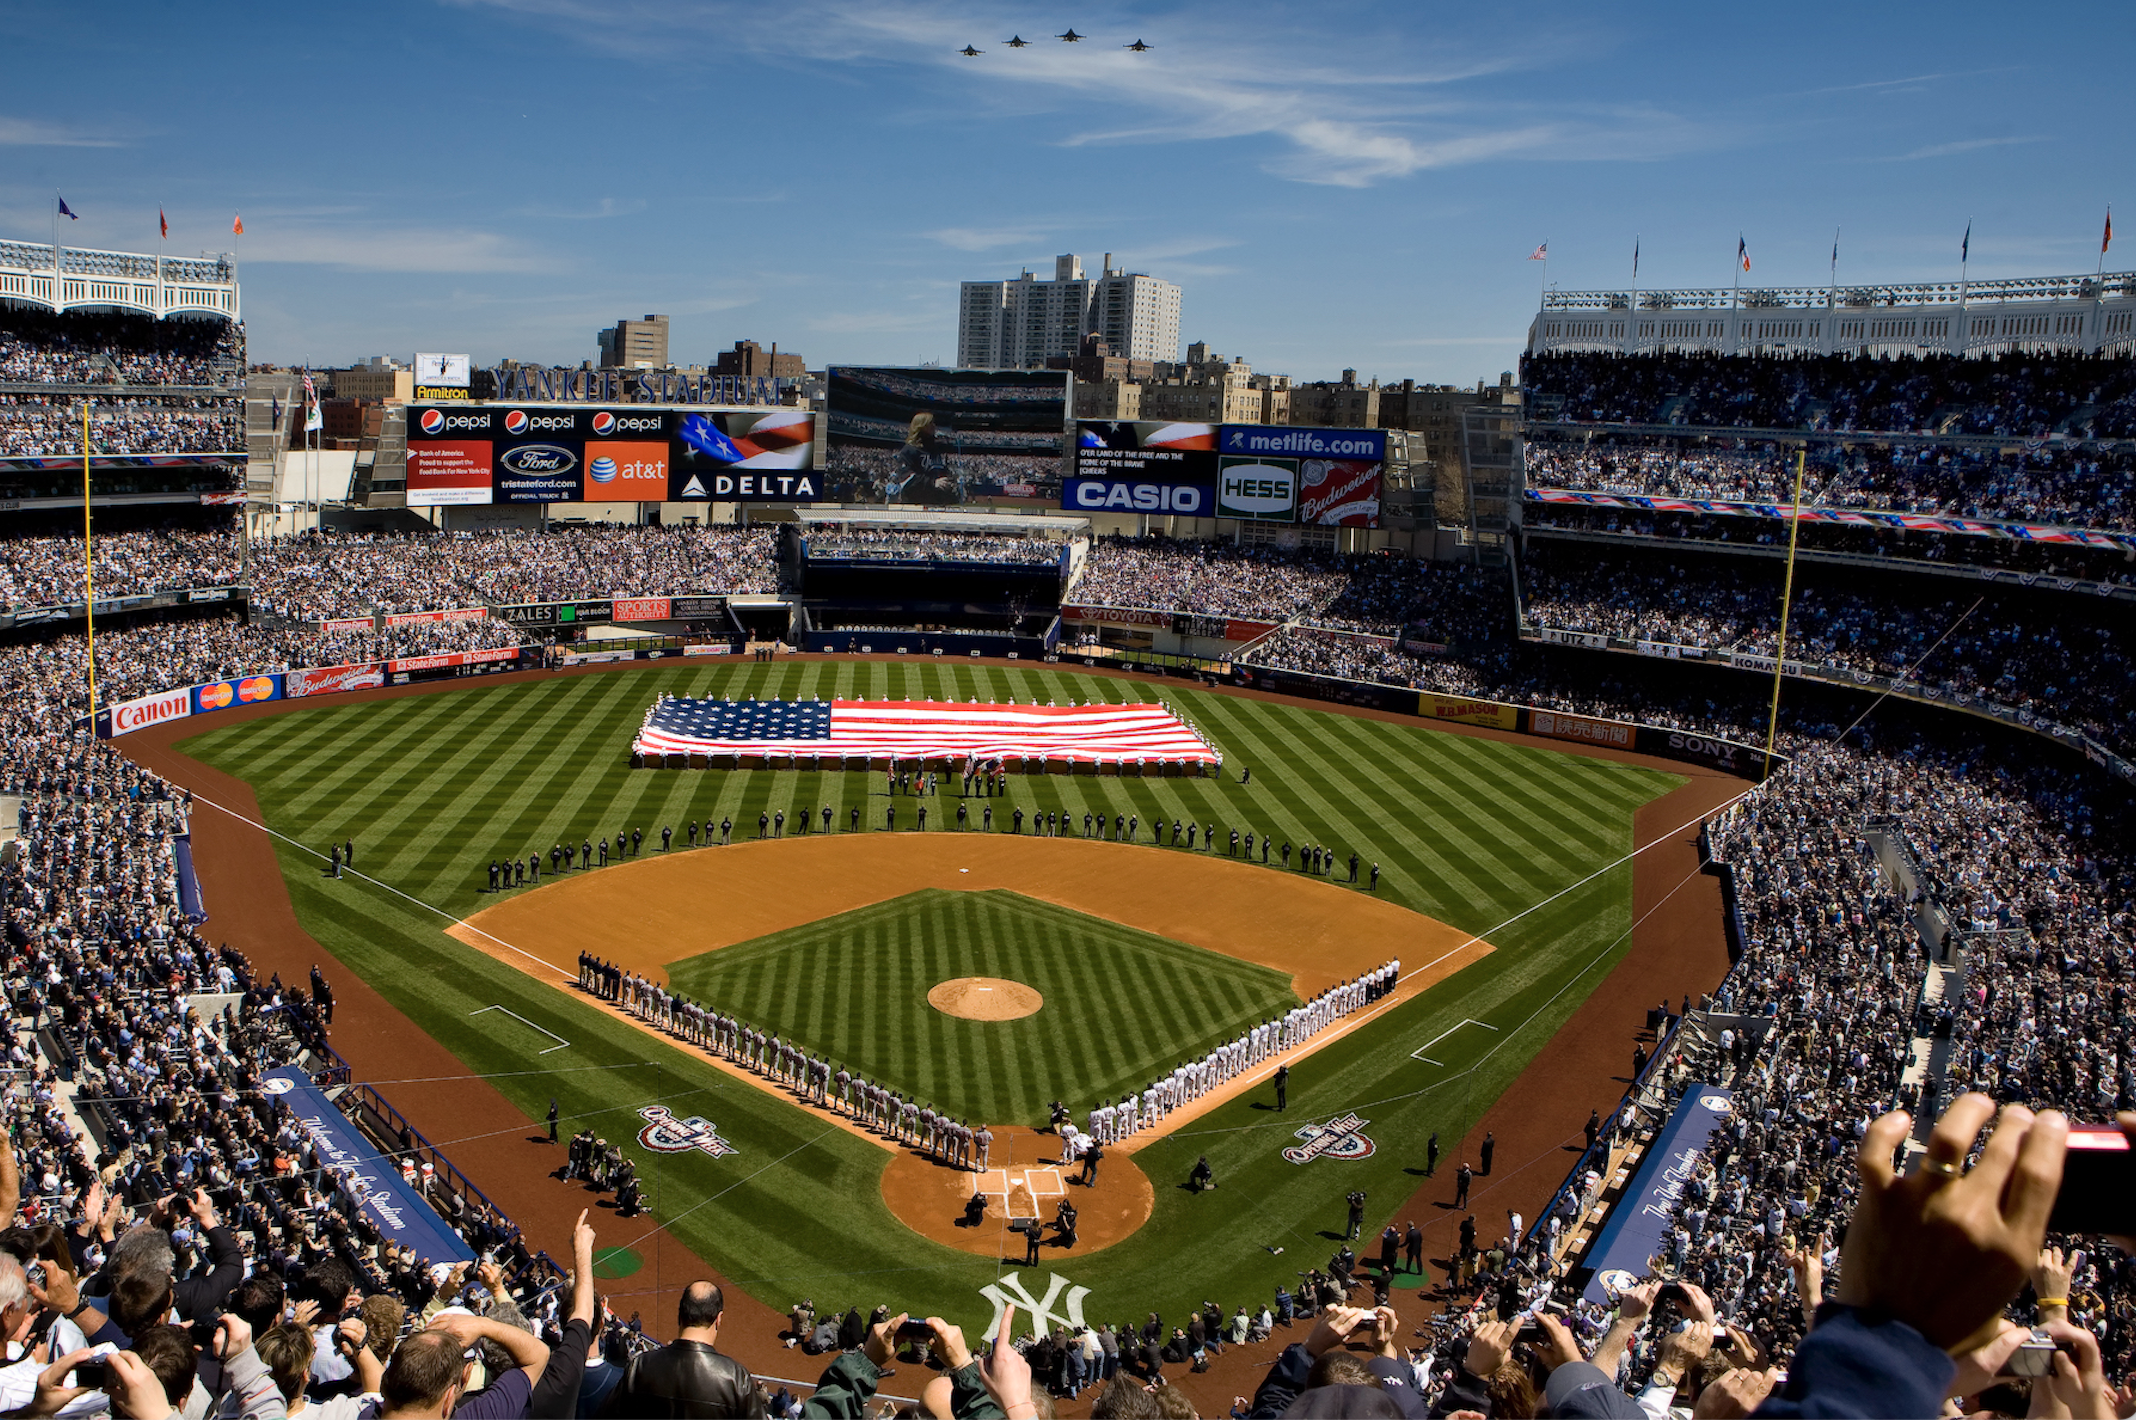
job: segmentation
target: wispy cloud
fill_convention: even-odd
[[[466,228],[382,228],[293,226],[256,223],[249,225],[243,255],[246,262],[317,265],[352,270],[414,273],[526,274],[554,270],[554,261],[501,234]]]
[[[1989,74],[2013,72],[2021,66],[2001,66],[1992,68],[1930,73],[1822,87],[1801,91],[1809,95],[1818,95],[1857,92],[1912,92],[1943,81]]]
[[[965,99],[987,115],[1104,112],[1107,124],[1069,130],[1059,141],[1071,145],[1179,143],[1262,138],[1278,140],[1262,166],[1275,175],[1305,183],[1360,187],[1436,169],[1504,159],[1659,157],[1712,145],[1714,133],[1651,107],[1574,114],[1503,84],[1485,94],[1466,82],[1546,67],[1575,53],[1583,38],[1564,25],[1522,35],[1517,41],[1470,48],[1438,35],[1430,61],[1420,60],[1399,31],[1377,36],[1303,28],[1295,9],[1269,10],[1267,23],[1257,23],[1250,7],[1216,30],[1189,18],[1113,11],[1098,3],[1076,25],[1091,35],[1086,44],[1064,45],[1038,30],[1027,49],[1007,48],[1000,9],[963,0],[804,0],[773,10],[733,3],[683,8],[657,0],[453,0],[550,23],[594,48],[662,63],[700,52],[746,50],[770,61],[903,68],[953,77]],[[1015,244],[1005,233],[955,228],[931,235],[962,251]],[[697,30],[719,39],[712,51],[679,40]],[[970,59],[956,52],[969,41],[986,53]],[[1130,39],[1148,40],[1149,53],[1127,51]]]
[[[112,136],[39,120],[0,116],[0,146],[38,146],[106,148],[123,146],[123,140]]]
[[[1875,159],[1884,162],[1905,162],[1946,157],[1996,147],[2028,144],[2048,141],[2043,136],[2007,136],[1955,141],[1925,146],[1906,153]]]
[[[978,252],[1040,241],[1047,235],[1044,231],[1027,228],[979,228],[954,227],[934,230],[923,234],[934,241],[959,251]]]

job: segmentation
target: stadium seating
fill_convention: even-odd
[[[1686,1406],[1707,1391],[1765,1395],[1767,1359],[1789,1359],[1791,1400],[1829,1371],[1807,1319],[1845,1261],[1840,1236],[1863,1191],[1854,1155],[1887,1108],[1929,1118],[1967,1089],[2093,1121],[2136,1106],[2136,1042],[2129,1005],[2136,892],[2127,789],[2103,770],[2038,738],[1895,700],[1854,724],[1866,697],[1793,681],[1782,702],[1783,769],[1709,824],[1710,857],[1728,876],[1740,957],[1712,996],[1655,1043],[1656,1061],[1538,1227],[1456,1269],[1448,1314],[1386,1358],[1445,1412],[1484,1396],[1492,1414],[1525,1414],[1493,1315],[1540,1300],[1565,1281],[1566,1246],[1599,1186],[1587,1172],[1640,1146],[1695,1083],[1728,1087],[1737,1107],[1673,1203],[1660,1261],[1689,1287],[1673,1302],[1636,1288],[1613,1306],[1573,1300],[1564,1345],[1634,1395],[1658,1373]],[[14,1063],[27,1087],[10,1105],[33,1220],[83,1215],[100,1162],[139,1217],[183,1182],[230,1191],[226,1219],[299,1288],[343,1265],[361,1289],[420,1309],[460,1290],[369,1235],[272,1108],[243,1101],[269,1065],[334,1069],[327,1016],[308,988],[258,979],[242,955],[213,946],[183,911],[172,843],[184,825],[184,797],[71,726],[81,706],[85,645],[66,632],[0,645],[11,702],[0,710],[0,792],[23,796],[21,849],[0,859],[9,990],[41,1030],[19,1035]],[[1779,561],[1698,545],[1720,520],[1590,509],[1558,530],[1621,533],[1608,544],[1529,536],[1511,576],[1395,558],[1151,539],[1100,539],[1068,601],[1281,624],[1242,654],[1246,664],[1477,696],[1761,741],[1769,683],[1711,664],[1538,643],[1541,630],[1770,656],[1778,627]],[[726,528],[642,528],[414,538],[305,537],[252,545],[246,557],[257,622],[190,618],[99,633],[99,675],[106,698],[262,669],[515,641],[516,629],[484,618],[360,631],[321,631],[318,620],[592,594],[774,591],[778,581],[769,534]],[[1561,421],[1852,429],[2123,437],[2136,421],[2126,361],[1863,362],[1551,357],[1528,375],[1563,398]],[[1789,619],[1789,656],[1848,673],[1890,676],[2076,726],[2109,746],[2136,747],[2125,614],[2098,596],[1806,562]],[[2089,449],[1925,462],[1873,451],[1820,470],[1823,494],[1974,515],[2128,528],[2126,452]],[[1564,487],[1770,500],[1781,450],[1769,441],[1689,447],[1675,434],[1619,431],[1530,450]],[[1159,1374],[1236,1333],[1275,1363],[1253,1413],[1280,1413],[1310,1367],[1277,1346],[1267,1299],[1230,1298],[1174,1335],[1121,1328],[1108,1347],[1065,1330],[1020,1347],[1040,1384],[1066,1394],[1108,1367]],[[2136,1271],[2104,1249],[2025,1258],[2030,1287],[1982,1288],[1981,1316],[2080,1328],[2118,1381],[2136,1365]],[[99,594],[227,584],[239,565],[234,533],[197,525],[124,531],[104,540]],[[469,1242],[502,1249],[507,1314],[564,1343],[562,1274],[497,1217],[442,1184],[435,1196]],[[77,543],[57,535],[0,541],[0,602],[28,606],[78,598]],[[1015,561],[1038,556],[1021,539],[853,538],[839,554]],[[1319,1282],[1290,1311],[1327,1325],[1291,1333],[1311,1352],[1360,1322]],[[192,1028],[171,1004],[181,993],[230,990],[235,1009]],[[642,1326],[602,1324],[616,1355],[650,1344]],[[60,1100],[66,1093],[107,1139],[102,1162]],[[207,1260],[198,1236],[174,1245],[181,1277]],[[1833,529],[1826,549],[1873,546],[1878,533]],[[850,1352],[867,1329],[856,1317],[831,1342]],[[2002,543],[2010,558],[2075,554]]]

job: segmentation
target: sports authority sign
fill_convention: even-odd
[[[1373,1156],[1376,1146],[1362,1131],[1368,1120],[1352,1114],[1346,1114],[1322,1124],[1308,1124],[1295,1132],[1306,1143],[1283,1149],[1283,1158],[1301,1166],[1324,1156],[1354,1162]]]
[[[700,1116],[677,1119],[663,1106],[651,1105],[640,1108],[638,1112],[647,1122],[640,1130],[638,1140],[643,1147],[656,1152],[675,1154],[696,1151],[715,1159],[737,1153],[738,1149],[720,1137],[715,1126]]]

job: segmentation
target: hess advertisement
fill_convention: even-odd
[[[817,497],[813,467],[814,415],[792,409],[698,410],[461,404],[409,408],[408,505],[581,502],[750,501],[811,502]]]
[[[1062,507],[1070,510],[1135,512],[1211,516],[1216,506],[1218,426],[1206,423],[1099,421],[1078,421],[1073,472],[1063,483]]]
[[[1094,421],[1078,421],[1074,468],[1063,484],[1061,506],[1069,511],[1177,514],[1296,525],[1375,527],[1379,523],[1386,434],[1375,429],[1313,429],[1255,425]]]
[[[1219,433],[1218,516],[1316,526],[1377,526],[1385,455],[1385,433],[1379,430],[1290,428],[1282,426],[1223,425]]]

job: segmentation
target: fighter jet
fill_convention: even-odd
[[[1015,36],[1008,41],[1004,42],[1008,47],[1015,48],[1027,47],[1031,42],[1023,40],[1020,36]]]
[[[983,53],[974,47],[968,45],[961,50],[957,52],[966,57],[976,57]]]
[[[1123,47],[1129,50],[1138,53],[1146,52],[1155,47],[1143,43],[1138,37],[1138,40]]]
[[[1077,33],[1071,27],[1068,31],[1057,36],[1062,41],[1070,43],[1080,42],[1085,37]]]

